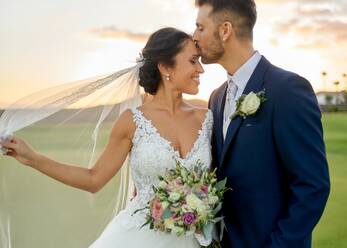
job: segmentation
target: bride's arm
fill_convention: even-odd
[[[117,172],[121,167],[127,156],[132,146],[132,137],[135,129],[135,125],[132,120],[132,113],[129,111],[125,111],[114,125],[111,132],[108,143],[100,157],[98,159],[94,167],[90,169],[61,163],[36,152],[22,140],[15,137],[10,141],[4,141],[0,143],[9,150],[5,155],[13,157],[23,164],[24,164],[36,169],[46,175],[70,186],[94,193],[100,190]]]

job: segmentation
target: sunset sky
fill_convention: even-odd
[[[133,63],[144,45],[149,33],[166,26],[173,26],[191,33],[195,30],[196,11],[193,0],[104,0],[100,1],[92,0],[1,0],[0,17],[0,107],[3,107],[32,92],[59,84],[115,71]],[[347,0],[257,0],[258,19],[255,29],[254,47],[274,64],[296,72],[309,79],[317,92],[324,88],[321,72],[328,71],[326,89],[335,90],[332,83],[337,80],[343,83],[340,88],[347,87],[347,78],[343,78],[342,74],[347,72]],[[202,77],[199,98],[208,99],[210,93],[226,79],[226,73],[218,65],[204,67],[206,72]]]

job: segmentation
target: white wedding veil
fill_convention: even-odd
[[[124,110],[139,106],[142,102],[142,93],[138,81],[139,69],[143,63],[140,59],[135,66],[108,75],[61,85],[38,92],[21,99],[3,112],[0,118],[0,137],[4,139],[16,135],[23,139],[39,152],[59,161],[80,166],[92,167],[106,144],[112,125]],[[97,194],[88,193],[62,184],[30,168],[21,165],[10,157],[0,156],[0,248],[21,247],[87,247],[102,231],[111,218],[125,206],[133,191],[129,173],[129,168],[126,161],[114,178]]]

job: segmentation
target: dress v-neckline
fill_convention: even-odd
[[[152,123],[152,120],[146,117],[142,111],[137,108],[136,109],[140,114],[145,121],[148,122],[153,131],[157,136],[169,149],[176,157],[177,158],[184,161],[189,160],[189,159],[194,153],[197,148],[198,143],[199,145],[199,141],[201,138],[202,134],[205,129],[206,123],[208,119],[208,111],[206,112],[204,121],[203,122],[200,129],[198,130],[198,134],[190,149],[185,156],[182,156],[179,151],[180,150],[176,150],[172,145],[172,142],[166,138],[163,137],[160,133],[156,126]]]

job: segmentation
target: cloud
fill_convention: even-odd
[[[324,7],[298,7],[296,13],[297,11],[297,15],[304,16],[312,16],[310,17],[317,16],[332,16],[330,15],[334,14],[334,11],[328,8]]]
[[[293,41],[291,47],[307,49],[310,48],[314,49],[319,48],[329,48],[338,45],[347,46],[347,20],[345,17],[347,13],[347,7],[342,2],[337,0],[333,1],[319,0],[304,0],[300,1],[294,0],[286,0],[287,5],[282,8],[288,8],[287,14],[280,18],[282,19],[273,20],[274,32],[275,30],[272,40],[277,41],[276,37],[291,37]]]
[[[342,44],[347,45],[347,22],[339,20],[332,21],[323,19],[313,20],[309,22],[299,19],[295,19],[279,25],[276,30],[280,33],[282,33],[278,35],[293,35],[297,37],[298,42],[294,46],[298,48],[327,48],[338,44]]]
[[[98,38],[105,39],[126,39],[134,41],[143,42],[147,40],[150,34],[146,33],[139,33],[133,32],[129,30],[123,30],[111,25],[112,26],[108,26],[100,28],[95,28],[90,30],[89,32],[93,35]]]
[[[255,0],[257,5],[259,5],[265,3],[276,4],[280,4],[282,5],[288,3],[294,3],[309,4],[326,3],[329,1],[325,0]]]
[[[344,44],[346,47],[347,43],[347,21],[337,21],[339,20],[333,21],[326,20],[322,20],[317,22],[317,30],[315,33],[316,36],[332,38],[331,39],[330,45],[335,46],[339,44]]]
[[[343,20],[335,20],[321,19],[317,19],[319,20],[314,20],[310,23],[302,24],[303,23],[298,24],[294,29],[293,27],[293,31],[300,35],[312,35],[323,40],[326,38],[334,39],[335,42],[343,43],[347,43],[347,21]]]

